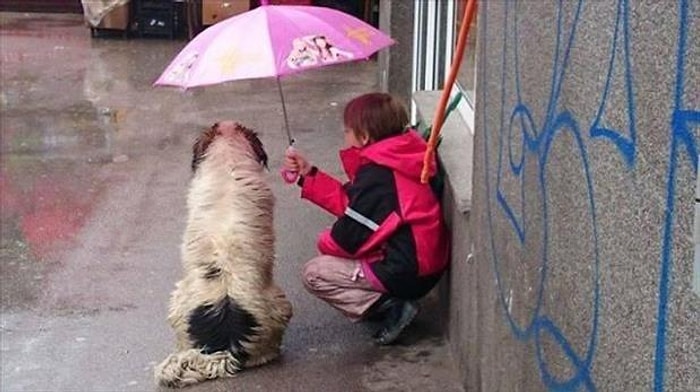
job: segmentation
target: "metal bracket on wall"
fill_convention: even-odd
[[[698,170],[696,184],[695,207],[694,239],[694,244],[695,252],[694,257],[693,280],[693,291],[700,296],[700,166],[698,166]],[[700,163],[700,156],[698,156],[698,160]]]

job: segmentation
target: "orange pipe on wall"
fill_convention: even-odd
[[[454,83],[463,58],[469,30],[473,21],[476,12],[477,0],[468,0],[467,5],[462,20],[457,43],[456,52],[453,59],[448,77],[443,88],[442,93],[433,120],[430,136],[424,158],[423,166],[421,174],[421,182],[425,184],[428,182],[430,163],[433,158],[436,147],[439,134],[444,121],[445,112],[451,90]]]

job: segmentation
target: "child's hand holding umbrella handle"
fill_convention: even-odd
[[[301,176],[307,175],[311,168],[311,165],[305,157],[292,146],[289,146],[285,152],[284,166],[281,171],[281,174],[285,182],[290,184],[296,182],[301,174]]]

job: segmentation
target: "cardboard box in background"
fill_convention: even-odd
[[[96,28],[103,29],[127,30],[129,22],[130,10],[130,4],[126,2],[126,4],[116,7],[111,11],[103,17],[100,23]]]
[[[250,8],[250,4],[249,0],[203,0],[202,5],[202,25],[211,25],[224,19],[248,11]]]

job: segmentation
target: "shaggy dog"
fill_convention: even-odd
[[[278,357],[284,331],[292,315],[292,307],[282,291],[273,281],[274,246],[273,219],[274,197],[264,177],[267,156],[255,132],[234,122],[222,122],[203,132],[194,144],[192,166],[194,175],[190,185],[187,201],[188,220],[181,251],[184,270],[184,276],[172,294],[168,319],[177,336],[177,352],[171,355],[155,368],[155,378],[163,386],[178,387],[220,377],[230,377],[243,368],[258,366]]]

